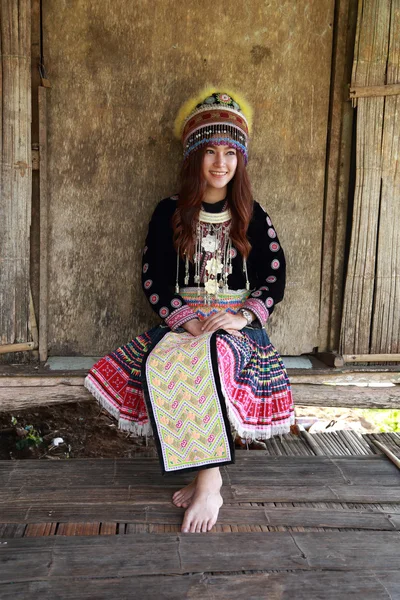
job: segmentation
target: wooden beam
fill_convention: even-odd
[[[344,363],[371,362],[400,362],[400,354],[348,354],[343,356]]]
[[[356,570],[342,571],[339,578],[337,571],[301,571],[291,572],[212,575],[208,574],[186,574],[180,577],[173,575],[129,576],[106,578],[98,578],[93,574],[84,580],[72,577],[66,572],[62,587],[65,597],[87,600],[107,600],[111,598],[130,598],[133,590],[136,597],[169,600],[180,598],[218,598],[218,600],[232,600],[240,595],[249,600],[258,600],[262,598],[277,600],[294,598],[298,600],[310,600],[311,597],[332,600],[360,597],[360,589],[364,600],[387,600],[395,597],[400,587],[400,572],[373,569],[375,571]],[[53,600],[60,592],[60,580],[49,578],[37,580],[32,577],[23,582],[12,582],[4,586],[3,600],[21,599],[40,595],[40,600]]]
[[[85,401],[94,398],[83,386],[84,376],[68,377],[33,377],[0,377],[0,412],[26,409],[35,406]],[[321,383],[315,384],[301,383],[297,384],[292,382],[293,396],[296,405],[304,405],[325,407],[332,406],[339,406],[351,408],[400,408],[400,385],[395,385],[388,387],[361,387],[354,385],[329,385]]]
[[[26,343],[10,344],[6,344],[0,345],[0,354],[4,354],[17,352],[28,351],[33,350],[38,347],[36,343],[34,342],[24,342]]]
[[[345,386],[335,385],[311,385],[300,384],[293,386],[293,394],[295,405],[305,405],[325,407],[331,406],[338,406],[352,408],[381,408],[398,409],[400,406],[400,386],[384,387],[362,387],[349,385]]]
[[[350,87],[349,94],[349,99],[353,101],[352,106],[355,107],[357,102],[353,102],[358,98],[362,98],[384,96],[392,96],[400,94],[400,86],[399,82],[394,84],[390,84],[377,86],[358,86]]]
[[[374,444],[393,462],[400,470],[400,459],[389,449],[383,444],[380,442],[376,440],[371,440],[373,444]]]
[[[225,572],[249,570],[255,571],[276,570],[321,570],[348,571],[354,569],[369,571],[377,569],[399,570],[400,538],[398,532],[362,531],[335,532],[305,532],[233,533],[229,534],[215,533],[210,536],[202,534],[167,534],[157,537],[148,534],[105,536],[54,536],[9,539],[1,548],[0,559],[0,581],[4,584],[26,581],[30,579],[43,580],[50,579],[57,580],[61,586],[66,576],[80,578],[92,575],[101,578],[113,577],[120,572],[125,577],[136,575],[144,575]]]

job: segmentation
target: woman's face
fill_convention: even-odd
[[[207,146],[203,159],[202,172],[207,184],[207,186],[219,189],[224,188],[233,177],[235,173],[237,165],[237,160],[236,149],[226,146]]]

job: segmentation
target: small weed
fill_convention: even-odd
[[[15,428],[20,438],[16,443],[15,446],[17,450],[22,450],[29,447],[37,447],[43,443],[43,439],[38,431],[34,427],[33,425],[27,425],[24,427],[20,427],[16,418],[13,415],[11,418],[11,423]]]

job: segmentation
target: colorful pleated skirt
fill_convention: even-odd
[[[159,325],[138,336],[99,360],[90,370],[85,380],[85,386],[105,409],[117,419],[120,428],[138,435],[154,435],[163,472],[211,467],[234,462],[233,431],[246,440],[267,439],[274,435],[287,433],[294,422],[294,411],[290,384],[285,367],[279,354],[272,344],[264,328],[249,326],[234,334],[221,330],[214,333],[193,337],[183,329],[173,332],[165,325]],[[243,301],[240,295],[242,291],[226,294],[211,305],[193,301],[193,290],[187,290],[186,297],[201,319],[219,309],[235,313]]]

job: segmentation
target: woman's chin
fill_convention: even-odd
[[[224,188],[228,184],[230,179],[227,177],[225,177],[220,179],[216,178],[213,178],[209,180],[207,180],[207,186],[213,188],[219,189]]]

